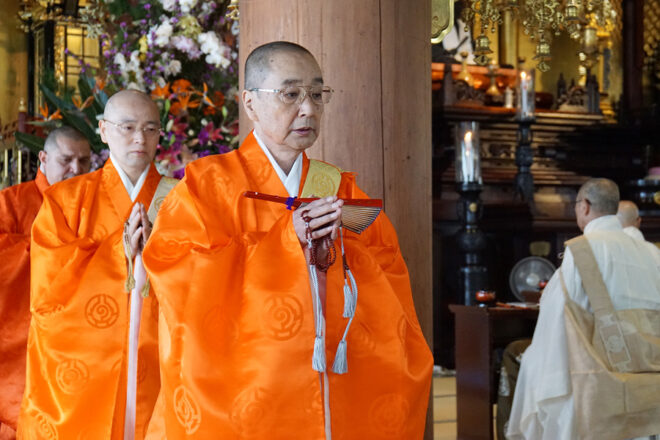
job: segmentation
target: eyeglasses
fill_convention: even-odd
[[[162,134],[160,126],[156,125],[147,125],[139,129],[136,124],[129,122],[120,124],[104,119],[104,121],[116,127],[121,135],[128,137],[134,136],[137,131],[141,131],[147,137],[153,137]]]
[[[308,94],[316,105],[328,104],[334,91],[332,88],[325,86],[290,86],[282,89],[274,89],[252,88],[247,91],[257,91],[262,92],[277,93],[280,99],[283,103],[288,105],[297,104],[299,105],[303,103]]]

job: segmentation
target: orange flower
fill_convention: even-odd
[[[72,102],[75,107],[80,110],[83,110],[91,105],[94,99],[94,97],[93,96],[89,96],[85,101],[81,103],[80,98],[76,96],[72,96]]]
[[[95,77],[95,88],[97,91],[101,91],[104,90],[105,84],[105,82],[103,78],[99,77]]]
[[[170,95],[170,86],[168,82],[165,86],[161,87],[156,87],[151,93],[152,98],[159,99],[167,99]]]
[[[197,108],[200,104],[200,100],[191,100],[191,95],[185,94],[178,96],[177,100],[173,102],[170,108],[170,113],[174,115],[179,115],[182,111],[186,111],[189,108]]]
[[[41,105],[39,108],[39,112],[41,116],[43,119],[47,119],[49,115],[49,111],[47,103],[44,103],[42,107]]]
[[[172,85],[172,92],[178,95],[182,94],[186,94],[194,91],[189,81],[185,79],[177,79]]]
[[[62,117],[59,109],[55,111],[52,115],[49,115],[50,112],[47,103],[45,103],[39,108],[39,112],[42,118],[46,121],[50,121],[56,119],[62,119]]]
[[[223,93],[219,91],[215,91],[213,101],[216,107],[222,107],[225,101],[225,97]]]

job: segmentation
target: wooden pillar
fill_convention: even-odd
[[[641,111],[643,104],[643,90],[642,86],[643,68],[643,33],[644,29],[643,22],[643,0],[623,0],[623,88],[623,102],[624,120],[633,124],[638,123],[641,118]]]
[[[431,0],[412,0],[408,2],[393,0],[277,0],[251,0],[240,2],[240,80],[243,85],[243,62],[252,49],[269,41],[286,40],[301,44],[312,52],[320,63],[325,83],[335,89],[333,100],[325,109],[320,138],[310,152],[310,156],[322,159],[357,173],[358,184],[373,198],[384,198],[386,211],[397,231],[403,255],[408,265],[418,317],[430,347],[433,347],[432,294],[431,144],[431,111],[430,44]],[[243,113],[241,119],[241,136],[245,136],[251,127]],[[428,423],[426,438],[432,438],[432,423]]]

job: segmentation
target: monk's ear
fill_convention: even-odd
[[[107,144],[108,143],[106,139],[105,131],[106,127],[105,121],[101,119],[98,124],[99,128],[99,133],[102,141]]]
[[[38,152],[38,158],[40,162],[41,163],[45,163],[47,159],[47,155],[46,151],[42,150]]]
[[[246,113],[248,117],[251,121],[255,122],[259,120],[255,107],[254,93],[244,89],[241,96]]]

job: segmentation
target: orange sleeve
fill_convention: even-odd
[[[312,367],[315,331],[310,281],[304,255],[293,228],[291,212],[280,206],[239,196],[247,188],[272,193],[272,186],[242,188],[240,171],[222,168],[211,174],[210,167],[188,167],[186,177],[168,196],[161,208],[143,258],[163,312],[159,334],[163,400],[162,415],[168,439],[236,438],[237,433],[264,439],[324,438],[324,398],[319,389],[319,375]],[[333,431],[345,439],[382,438],[422,438],[433,361],[415,316],[407,272],[392,226],[383,213],[363,235],[345,233],[347,259],[357,281],[359,295],[354,321],[348,335],[348,374],[328,374]],[[339,260],[327,272],[326,334],[325,351],[329,369],[348,320],[342,317],[344,280]],[[351,175],[343,176],[339,197],[364,197]],[[260,176],[256,164],[250,176]],[[214,184],[224,178],[226,185]]]
[[[408,319],[413,327],[420,328],[413,302],[408,270],[403,257],[401,253],[396,232],[383,209],[372,225],[359,235],[345,230],[345,237],[357,246],[364,246],[369,254],[373,256],[381,270],[387,278],[404,310]],[[356,184],[355,176],[351,173],[345,173],[340,192],[351,198],[369,198]]]
[[[19,201],[15,196],[15,190],[10,188],[0,192],[0,257],[0,269],[0,424],[7,425],[15,430],[24,389],[25,379],[25,363],[28,328],[29,324],[30,264],[29,258],[30,238],[28,225],[24,228],[16,218],[28,216],[19,214],[16,210],[37,212],[41,201],[40,197],[22,197]]]
[[[124,282],[127,273],[122,241],[123,224],[108,204],[98,202],[101,193],[97,186],[72,185],[65,191],[45,191],[43,206],[33,224],[31,258],[32,272],[31,306],[32,318],[29,331],[26,388],[19,421],[19,438],[46,434],[33,432],[36,426],[55,432],[61,438],[75,438],[82,433],[89,438],[122,439],[126,383],[127,336],[130,305]],[[136,439],[142,439],[153,408],[160,383],[157,364],[157,321],[158,305],[151,295],[143,301],[139,351]],[[95,177],[90,175],[87,182],[92,182]],[[63,189],[54,185],[53,190]]]

